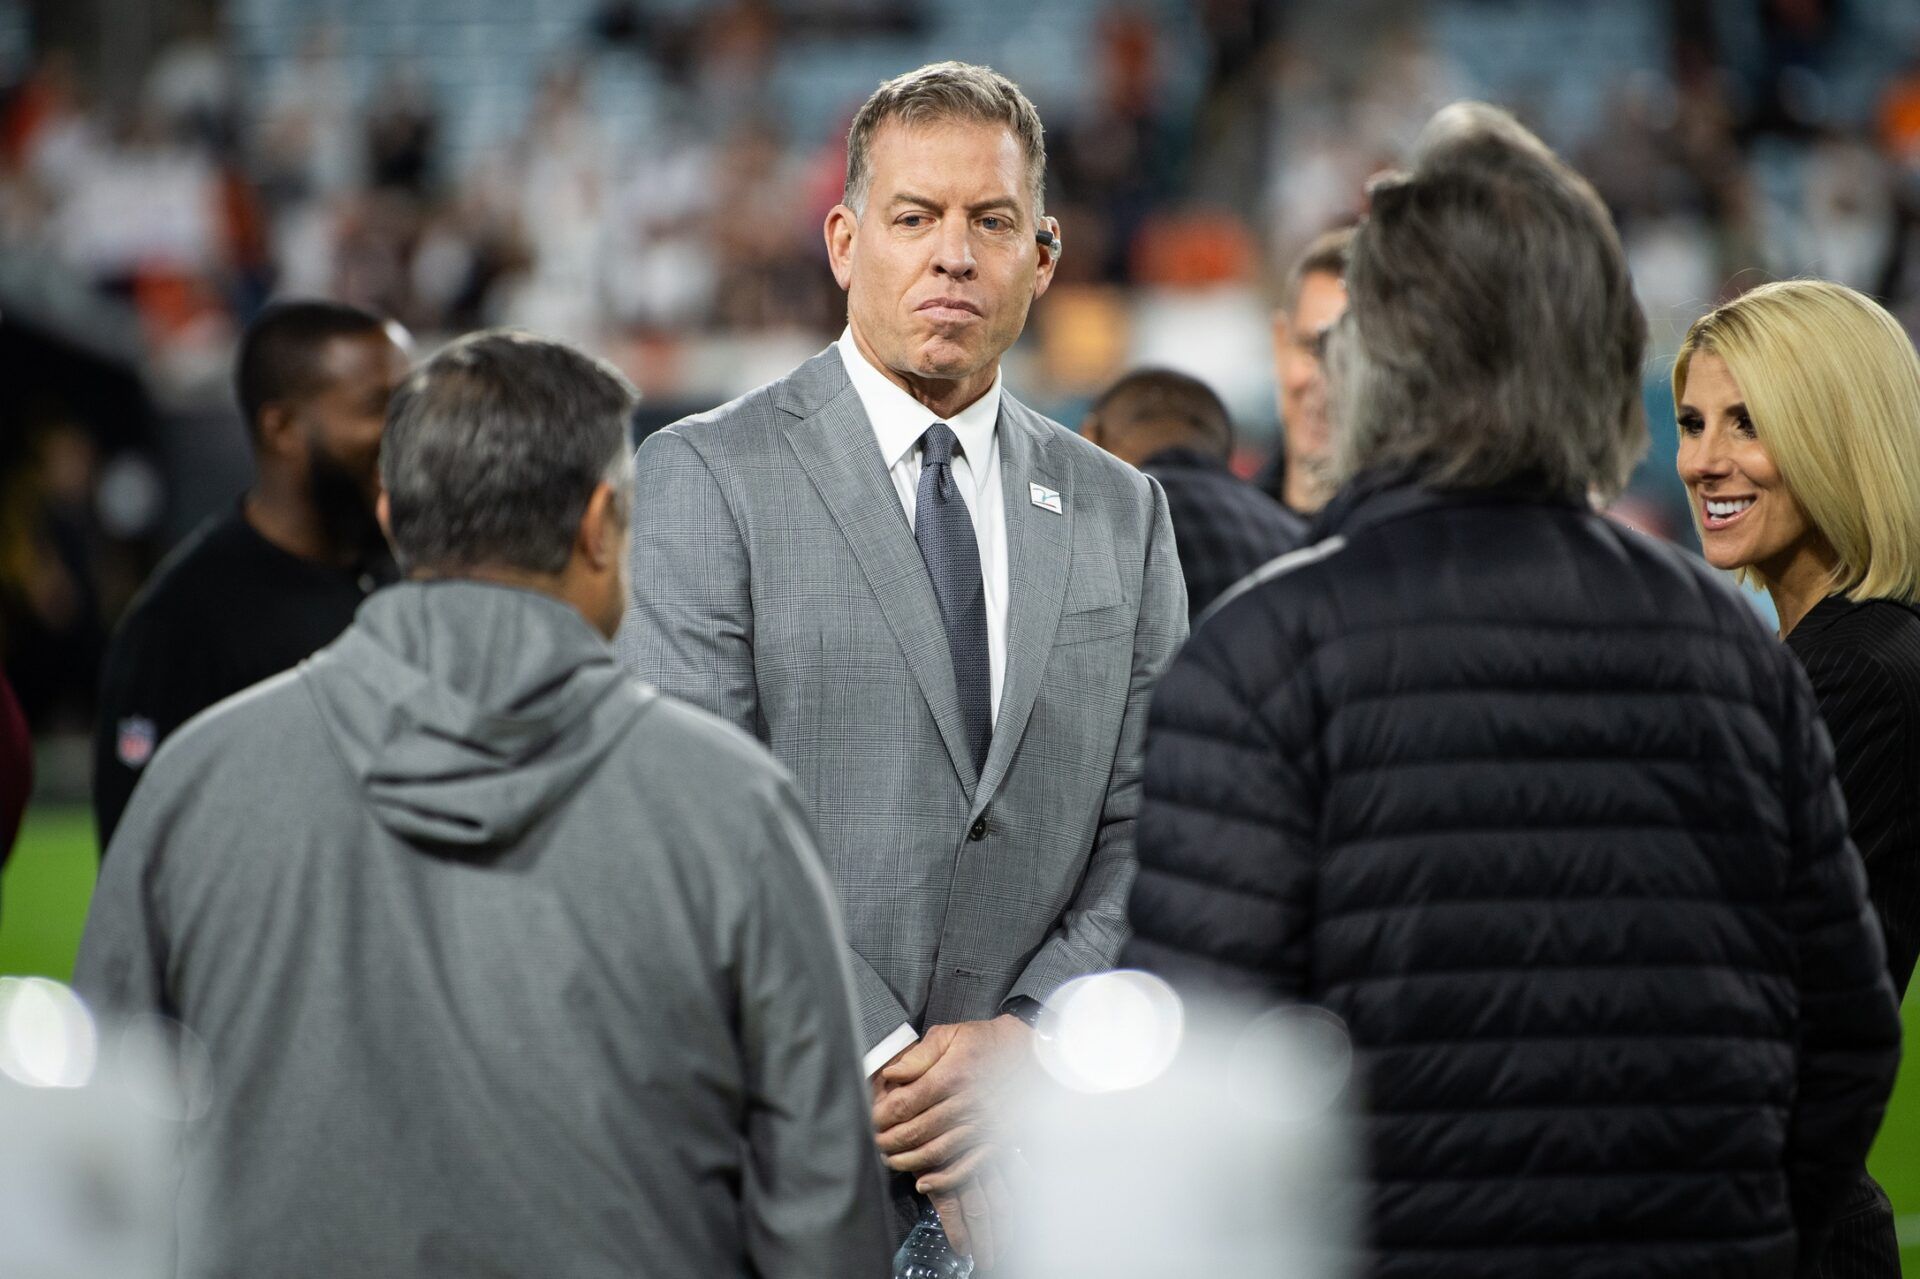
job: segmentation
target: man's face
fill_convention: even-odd
[[[1289,465],[1316,465],[1326,460],[1330,447],[1326,383],[1323,360],[1326,333],[1347,308],[1347,293],[1339,275],[1316,271],[1304,276],[1291,314],[1281,313],[1275,319],[1276,374]]]
[[[826,235],[836,278],[849,293],[849,319],[858,338],[883,367],[912,378],[958,381],[990,374],[1022,330],[1031,302],[1047,290],[1055,258],[1036,243],[1037,222],[1023,149],[1009,128],[966,121],[942,121],[909,127],[890,121],[876,131],[869,151],[871,180],[862,214],[840,205],[829,216]]]
[[[319,389],[299,402],[294,411],[306,444],[308,494],[334,545],[344,551],[368,549],[381,545],[374,509],[379,490],[378,467],[379,450],[389,399],[408,371],[409,355],[392,337],[381,331],[330,339],[318,352]]]

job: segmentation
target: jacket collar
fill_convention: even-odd
[[[1441,489],[1424,484],[1412,468],[1388,468],[1360,473],[1345,485],[1314,519],[1308,539],[1314,543],[1336,535],[1350,540],[1358,533],[1404,517],[1439,508],[1527,504],[1557,506],[1572,510],[1585,509],[1583,503],[1551,490],[1532,477],[1520,477],[1502,485],[1471,489]]]
[[[1157,451],[1143,460],[1138,469],[1145,471],[1164,469],[1200,470],[1224,474],[1232,474],[1225,461],[1200,449],[1183,446],[1172,446]]]

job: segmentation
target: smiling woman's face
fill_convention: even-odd
[[[1780,582],[1796,559],[1824,547],[1824,540],[1795,498],[1755,428],[1741,390],[1723,359],[1706,350],[1692,356],[1678,407],[1678,472],[1688,490],[1706,559],[1718,569],[1756,568],[1764,578]]]

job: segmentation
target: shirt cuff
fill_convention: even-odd
[[[863,1061],[863,1074],[870,1078],[891,1061],[891,1059],[920,1038],[910,1024],[903,1023],[878,1044],[867,1052]]]

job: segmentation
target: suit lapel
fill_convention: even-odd
[[[1049,428],[1026,408],[1004,393],[998,426],[1010,576],[1007,658],[998,716],[973,806],[976,815],[983,810],[1005,777],[1030,718],[1061,616],[1071,559],[1074,503],[1063,464],[1049,447]],[[1062,510],[1057,514],[1034,503],[1030,485],[1035,483],[1060,494]]]
[[[797,370],[776,402],[796,417],[786,432],[798,461],[840,527],[926,699],[957,774],[971,793],[977,783],[960,711],[946,634],[933,589],[897,493],[893,488],[871,426],[837,353],[830,349]]]

